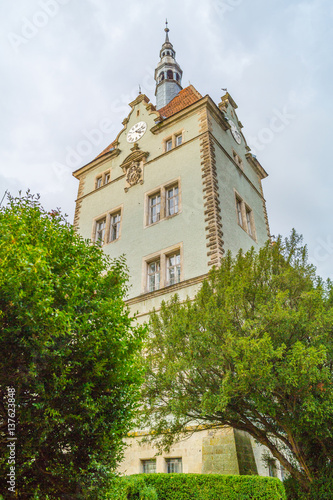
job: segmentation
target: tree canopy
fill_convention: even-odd
[[[46,212],[35,197],[29,194],[25,197],[10,198],[8,204],[0,210],[0,445],[0,491],[8,495],[9,452],[8,443],[13,443],[8,437],[15,435],[14,463],[16,480],[15,489],[19,498],[31,498],[37,490],[46,498],[64,498],[75,493],[77,499],[84,490],[86,498],[93,485],[115,468],[122,454],[122,438],[131,427],[131,421],[138,404],[138,389],[141,380],[138,358],[144,329],[133,325],[124,302],[126,292],[127,272],[123,259],[111,261],[99,247],[83,240],[58,211]],[[15,421],[14,427],[8,427],[9,414]],[[10,404],[14,398],[15,408]]]
[[[229,254],[223,259],[220,268],[212,270],[195,299],[182,304],[176,296],[168,303],[164,303],[159,314],[153,314],[150,324],[150,334],[147,341],[145,364],[146,375],[143,390],[145,423],[152,422],[153,435],[161,447],[166,447],[184,435],[188,426],[204,424],[208,427],[230,426],[247,432],[268,449],[306,490],[323,468],[333,463],[333,386],[332,382],[333,326],[332,287],[330,282],[325,284],[316,276],[314,268],[307,262],[307,251],[298,235],[293,231],[291,237],[283,241],[280,237],[272,245],[269,241],[258,253],[252,249],[244,254],[241,250],[235,258]]]

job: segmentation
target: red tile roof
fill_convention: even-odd
[[[190,85],[180,91],[167,105],[160,109],[158,111],[163,118],[167,118],[182,110],[188,106],[196,102],[202,98],[201,94],[192,86],[194,85]]]
[[[190,105],[196,102],[202,98],[201,94],[192,86],[194,85],[190,85],[183,89],[165,106],[157,111],[161,116],[163,118],[168,118],[178,112],[184,109]],[[104,149],[96,158],[98,158],[107,153],[111,151],[116,145],[116,139],[111,144]]]

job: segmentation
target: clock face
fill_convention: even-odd
[[[236,126],[234,122],[230,120],[229,119],[229,123],[231,127],[231,133],[235,141],[239,144],[241,144],[241,135]]]
[[[139,140],[145,133],[147,129],[147,124],[143,121],[141,121],[132,126],[127,135],[127,142],[132,143],[133,143]]]

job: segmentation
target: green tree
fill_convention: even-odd
[[[123,259],[111,261],[99,247],[83,240],[56,210],[47,214],[36,198],[29,194],[25,197],[9,198],[8,204],[0,210],[0,445],[0,491],[9,498],[13,498],[7,482],[10,465],[8,443],[14,443],[16,490],[19,498],[32,498],[35,492],[40,492],[42,498],[74,498],[88,497],[90,490],[93,498],[98,498],[94,485],[100,490],[110,471],[114,470],[122,455],[122,437],[131,427],[132,418],[137,406],[140,377],[138,354],[142,342],[143,328],[133,326],[124,302],[126,292],[127,272]],[[8,427],[9,414],[16,423]],[[7,440],[15,434],[17,441]],[[14,398],[16,407],[11,406]]]
[[[332,367],[333,329],[332,286],[316,277],[314,268],[308,264],[306,248],[301,245],[301,238],[294,232],[284,242],[279,237],[274,244],[267,243],[257,254],[253,249],[244,254],[240,251],[234,259],[228,253],[219,268],[212,271],[194,300],[181,304],[176,295],[168,304],[163,304],[160,313],[152,315],[146,349],[146,377],[143,391],[145,420],[151,423],[160,447],[167,446],[187,432],[185,427],[203,424],[209,427],[230,426],[247,432],[270,450],[273,455],[306,490],[323,469],[333,463],[333,398]]]

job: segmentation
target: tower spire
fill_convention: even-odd
[[[169,33],[168,22],[166,18],[165,26],[165,41],[162,46],[160,53],[160,61],[155,70],[156,92],[155,90],[156,100],[156,108],[160,109],[170,102],[182,89],[181,83],[182,71],[175,59],[175,51],[172,44],[169,39]]]
[[[166,33],[165,43],[168,43],[169,42],[169,38],[168,34],[170,30],[169,31],[167,18],[165,23],[166,25],[166,26],[164,30]]]

